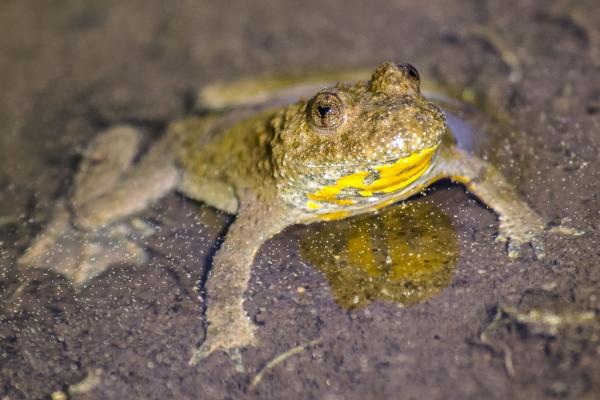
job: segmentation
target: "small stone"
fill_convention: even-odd
[[[68,398],[66,393],[62,391],[56,391],[51,394],[51,399],[54,400],[67,400]]]

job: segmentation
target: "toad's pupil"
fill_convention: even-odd
[[[321,118],[323,118],[332,111],[332,108],[328,106],[317,106],[317,110]]]

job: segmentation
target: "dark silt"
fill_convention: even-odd
[[[0,271],[0,397],[6,399],[54,398],[97,399],[127,398],[454,399],[595,399],[600,389],[600,277],[598,243],[600,220],[599,102],[600,28],[597,1],[438,1],[254,2],[68,1],[60,4],[26,0],[0,4]],[[244,307],[257,327],[259,346],[242,351],[244,370],[240,371],[224,353],[190,368],[189,355],[205,336],[203,292],[197,288],[231,217],[172,193],[139,216],[157,232],[143,241],[151,256],[147,265],[118,264],[77,290],[59,275],[40,269],[19,269],[14,262],[45,225],[58,198],[68,194],[82,150],[100,130],[121,123],[142,128],[144,146],[154,142],[169,122],[189,112],[189,95],[207,84],[250,76],[302,73],[306,71],[374,67],[385,60],[413,64],[433,90],[474,106],[467,116],[448,107],[459,123],[481,115],[495,126],[471,132],[463,144],[494,163],[524,198],[551,226],[566,225],[586,232],[578,237],[547,235],[545,259],[539,261],[531,248],[512,261],[503,245],[493,240],[499,228],[496,216],[457,185],[442,181],[405,208],[391,208],[345,228],[343,222],[291,227],[264,244],[257,254]],[[348,237],[369,237],[383,253],[361,253],[375,259],[406,246],[401,231],[394,231],[397,221],[409,221],[425,245],[444,242],[451,251],[430,253],[440,275],[420,282],[428,296],[406,297],[407,280],[395,280],[377,269],[355,307],[349,289],[366,278],[357,271],[336,290],[340,274],[306,252],[306,241],[320,239],[338,224],[333,241],[341,250],[323,247],[325,257],[347,257]],[[420,225],[424,211],[434,214],[436,225]],[[392,227],[393,235],[383,235],[374,225]],[[248,389],[258,371],[264,371],[259,382]]]

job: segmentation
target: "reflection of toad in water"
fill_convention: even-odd
[[[450,284],[459,252],[457,236],[449,218],[437,207],[422,201],[413,201],[403,205],[387,208],[377,215],[363,215],[344,220],[308,226],[301,242],[301,250],[303,257],[324,273],[331,287],[334,298],[341,307],[350,309],[363,306],[376,299],[393,301],[403,305],[413,304],[429,299]]]

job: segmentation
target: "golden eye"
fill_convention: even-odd
[[[311,101],[308,108],[308,120],[314,127],[322,129],[334,129],[341,125],[345,119],[344,111],[345,111],[343,102],[335,92],[321,92],[314,97]]]

